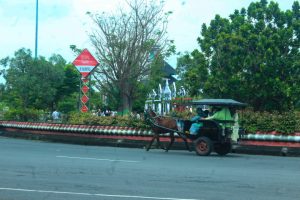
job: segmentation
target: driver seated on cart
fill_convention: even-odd
[[[203,123],[198,121],[206,118],[204,117],[207,117],[207,114],[203,111],[201,107],[198,107],[196,111],[197,115],[193,117],[190,121],[193,122],[191,126],[189,131],[191,135],[196,135],[201,127],[203,126]]]
[[[190,134],[192,135],[196,135],[201,127],[203,126],[203,122],[199,122],[199,120],[215,120],[220,121],[220,124],[224,126],[222,127],[230,127],[233,125],[230,123],[226,123],[232,121],[233,121],[230,111],[228,107],[214,107],[213,111],[210,107],[210,110],[212,110],[211,115],[212,116],[207,116],[205,112],[199,107],[198,109],[197,107],[197,113],[198,115],[192,118],[190,121],[193,122],[193,123],[190,128]],[[222,122],[223,120],[223,124]]]
[[[233,118],[230,111],[228,107],[215,107],[216,111],[210,116],[205,118],[207,120],[217,120],[217,121],[219,120],[221,125],[224,125],[226,127],[230,127],[232,126]],[[232,122],[230,123],[227,122]],[[223,124],[222,122],[223,120]]]

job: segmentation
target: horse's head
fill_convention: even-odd
[[[145,111],[144,115],[145,114],[144,116],[146,117],[143,117],[147,120],[149,120],[149,118],[153,118],[152,119],[158,116],[157,115],[151,108],[149,108],[146,110]]]
[[[147,111],[147,113],[148,113],[151,118],[152,116],[152,118],[157,116],[157,115],[150,107]]]

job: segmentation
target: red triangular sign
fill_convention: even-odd
[[[87,49],[84,49],[73,62],[73,64],[82,75],[83,78],[87,77],[94,68],[99,64],[98,62],[93,56]]]
[[[92,66],[94,67],[98,65],[99,64],[98,62],[93,56],[87,49],[84,49],[73,62],[73,65],[78,66]]]

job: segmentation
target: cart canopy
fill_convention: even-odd
[[[247,104],[243,103],[230,99],[202,99],[200,100],[195,100],[190,103],[193,105],[202,105],[215,106],[219,106],[236,107],[245,107],[246,105]]]

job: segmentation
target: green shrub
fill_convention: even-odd
[[[44,117],[44,111],[33,109],[10,109],[4,113],[4,120],[8,120],[23,121],[30,121],[32,122],[43,121]]]
[[[300,130],[300,111],[296,111],[295,114],[295,122],[296,120],[295,130],[299,132]]]
[[[255,112],[251,110],[246,110],[244,111],[240,111],[239,113],[239,117],[240,125],[247,131],[245,132],[253,133],[259,131],[266,132],[270,132],[275,131],[282,134],[288,134],[293,133],[298,130],[300,130],[300,116],[299,112],[290,112],[282,113],[276,112],[276,111],[271,113],[269,112]]]
[[[139,120],[135,118],[133,118],[129,116],[96,116],[89,113],[70,113],[68,123],[73,124],[80,124],[93,125],[112,126],[124,126],[138,128],[149,128],[149,127],[143,120]]]
[[[275,131],[282,134],[290,134],[300,130],[300,111],[295,111],[283,113],[275,112],[255,112],[249,109],[247,110],[239,111],[239,122],[242,127],[249,133],[254,133],[258,131],[266,132],[270,132]],[[122,126],[147,129],[151,127],[148,124],[142,120],[140,120],[130,116],[109,116],[101,117],[93,115],[90,113],[84,113],[72,112],[67,114],[63,123],[78,124],[94,125],[109,126]],[[33,109],[14,109],[10,108],[10,109],[3,111],[3,120],[26,121],[30,121],[37,122],[46,121],[46,114],[44,111]],[[174,111],[170,113],[170,117],[178,118],[189,119],[197,114],[188,111],[184,112],[176,112]]]
[[[197,113],[193,111],[194,112],[188,111],[190,110],[186,110],[182,112],[181,112],[173,110],[174,111],[171,111],[168,115],[171,117],[183,119],[188,120],[197,115]]]

